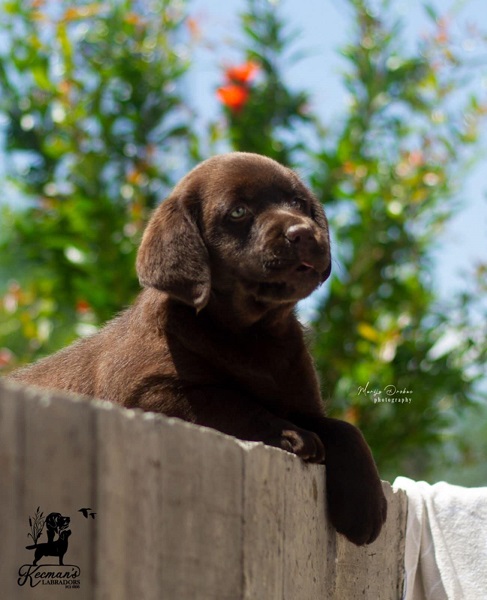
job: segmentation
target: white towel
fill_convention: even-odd
[[[487,488],[466,488],[441,482],[433,485],[423,482],[417,482],[404,477],[398,477],[392,487],[405,490],[408,497],[408,511],[405,556],[405,587],[404,600],[487,600]]]

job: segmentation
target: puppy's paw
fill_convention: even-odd
[[[337,477],[331,477],[327,475],[327,488],[328,508],[330,519],[338,533],[342,534],[353,543],[359,546],[372,543],[379,535],[387,516],[387,502],[379,479],[357,481],[352,484]]]
[[[326,447],[327,455],[327,494],[330,519],[337,531],[345,536],[356,545],[370,544],[377,538],[387,517],[387,501],[383,492],[382,485],[370,450],[359,430],[349,424],[328,419]]]
[[[298,456],[306,462],[319,463],[323,463],[325,458],[325,450],[323,444],[318,436],[314,433],[301,429],[283,429],[278,436],[267,442],[269,445],[273,445]]]

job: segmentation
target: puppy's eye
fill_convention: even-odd
[[[241,220],[247,216],[248,215],[248,211],[246,207],[242,206],[239,206],[235,208],[229,213],[230,218],[233,220]]]
[[[299,197],[294,197],[290,202],[290,203],[292,207],[305,212],[308,212],[308,207],[307,202],[303,199]]]

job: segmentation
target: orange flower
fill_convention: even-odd
[[[449,34],[448,29],[449,23],[446,18],[443,18],[438,21],[438,29],[435,37],[436,41],[440,44],[446,44],[449,40]]]
[[[64,13],[63,20],[67,22],[77,20],[88,18],[98,15],[104,9],[103,5],[99,4],[92,4],[84,6],[68,8]]]
[[[198,21],[193,17],[188,17],[186,21],[186,24],[188,28],[191,37],[194,41],[198,41],[200,40],[202,36],[200,27]]]
[[[13,357],[13,353],[7,348],[0,348],[0,368],[7,366],[12,362]]]
[[[356,169],[356,165],[353,162],[349,161],[345,161],[342,167],[344,173],[348,175],[352,175],[354,174]]]
[[[249,92],[248,88],[234,84],[231,84],[218,88],[217,95],[220,101],[231,110],[237,112],[243,108],[247,101],[249,96]]]
[[[414,150],[409,153],[408,160],[409,164],[414,167],[418,167],[423,165],[424,163],[424,156],[422,152],[418,150]]]
[[[227,81],[226,85],[217,89],[217,97],[226,107],[235,112],[240,111],[244,106],[248,100],[250,93],[250,83],[255,77],[259,69],[259,65],[252,61],[248,61],[240,65],[229,67],[225,70],[225,77]]]
[[[128,183],[135,185],[139,184],[141,182],[143,175],[143,173],[136,168],[134,169],[133,169],[127,174],[126,178]]]
[[[136,13],[130,12],[125,15],[124,20],[127,23],[131,25],[138,25],[142,23],[142,19]]]
[[[259,69],[259,65],[252,61],[247,61],[246,63],[227,68],[225,71],[225,75],[228,80],[232,82],[244,84],[250,83],[255,77]]]
[[[344,420],[354,425],[358,423],[360,415],[359,408],[356,406],[352,406],[348,408],[343,416]]]
[[[85,314],[89,312],[91,308],[89,304],[86,300],[80,299],[79,299],[76,304],[76,312],[77,312],[81,315]]]

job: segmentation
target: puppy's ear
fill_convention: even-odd
[[[187,304],[196,308],[198,312],[206,306],[210,296],[211,282],[208,252],[200,235],[191,207],[180,197],[173,195],[163,202],[153,215],[144,233],[137,257],[137,274],[142,285],[163,291]]]
[[[331,244],[328,221],[322,203],[312,194],[310,194],[311,200],[311,211],[314,222],[323,230],[326,237],[329,256],[329,265],[325,272],[322,274],[321,283],[325,282],[329,277],[332,271],[331,252]]]
[[[313,219],[318,225],[322,229],[329,235],[329,230],[327,217],[326,217],[323,205],[321,203],[314,194],[310,194],[311,202],[311,210]]]

